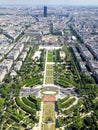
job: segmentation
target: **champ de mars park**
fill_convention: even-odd
[[[19,96],[16,96],[12,101],[12,105],[8,107],[7,113],[10,113],[10,116],[6,117],[6,121],[5,119],[0,128],[3,128],[7,130],[16,129],[17,129],[21,130],[25,128],[25,130],[63,130],[68,128],[69,129],[72,125],[76,127],[77,126],[80,130],[82,120],[86,117],[89,117],[94,112],[91,110],[85,112],[85,106],[83,102],[85,102],[85,98],[81,97],[82,93],[80,89],[83,83],[82,80],[80,83],[80,78],[81,76],[80,71],[74,58],[70,47],[66,45],[60,44],[58,40],[58,36],[54,36],[52,35],[47,37],[45,40],[56,40],[56,43],[41,45],[36,44],[32,46],[28,53],[27,57],[22,66],[20,71],[18,73],[18,77],[17,75],[15,79],[14,77],[15,82],[18,82],[19,86],[23,85],[22,86],[19,92]],[[22,80],[18,79],[21,75]],[[89,82],[88,80],[92,80],[90,78],[86,81]],[[7,78],[7,83],[9,79],[10,80],[11,79]],[[88,77],[84,77],[82,78],[86,78]]]
[[[78,9],[60,7],[60,9],[51,7],[47,12],[47,6],[44,6],[44,8],[37,7],[36,9],[28,8],[0,8],[0,74],[0,130],[98,130],[98,73],[98,64],[96,58],[92,56],[98,52],[98,45],[92,44],[96,38],[98,43],[98,29],[96,29],[98,20],[97,14],[98,10],[97,8],[92,9],[90,8],[82,8]],[[83,40],[79,34],[85,39],[87,44],[89,40],[91,40],[90,44],[84,45]],[[92,53],[90,53],[90,49],[93,49]],[[81,14],[81,20],[79,19]],[[94,21],[94,15],[96,20]],[[79,27],[81,29],[78,31]],[[90,30],[93,28],[93,31]],[[85,37],[89,37],[88,39]],[[92,23],[89,22],[93,21]]]

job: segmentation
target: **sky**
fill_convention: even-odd
[[[71,6],[76,5],[82,6],[83,5],[87,5],[94,6],[92,5],[97,6],[98,6],[98,0],[0,0],[0,5],[4,4],[8,5],[6,4],[10,5],[8,4],[17,5],[23,5],[21,4],[26,5],[63,5],[67,6],[68,5],[73,5]]]

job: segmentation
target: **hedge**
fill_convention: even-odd
[[[26,97],[22,97],[22,99],[24,103],[32,108],[35,108],[35,104],[32,102],[27,98]]]
[[[74,98],[70,99],[65,103],[61,105],[63,106],[61,107],[65,108],[69,107],[72,103],[73,104],[76,99]]]
[[[19,97],[16,97],[16,102],[19,107],[28,113],[33,114],[35,115],[36,113],[37,112],[33,109],[29,107],[22,102]]]
[[[17,122],[20,122],[21,120],[18,116],[14,115],[12,115],[11,118],[12,119]]]
[[[57,80],[56,83],[57,84],[58,84],[66,88],[69,87],[70,84],[66,82],[61,80]]]
[[[58,110],[61,110],[62,108],[61,104],[61,100],[59,98],[57,102]]]
[[[61,99],[61,103],[62,103],[68,100],[70,97],[68,94],[65,98]]]
[[[40,110],[41,106],[41,99],[39,98],[37,98],[37,105],[36,106],[37,110]]]
[[[83,103],[81,99],[80,99],[76,105],[73,105],[70,109],[66,110],[63,111],[64,114],[72,114],[70,113],[75,112],[75,110],[80,108]]]
[[[40,84],[41,82],[40,78],[32,79],[34,78],[30,79],[29,82],[27,79],[25,82],[27,86],[29,86],[33,85],[33,86],[37,84]]]
[[[36,105],[37,103],[37,101],[36,97],[30,94],[29,96],[29,100],[35,103]]]
[[[11,118],[16,121],[19,122],[24,118],[19,114],[17,113],[13,113],[13,115],[11,115]]]

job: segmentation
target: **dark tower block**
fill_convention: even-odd
[[[44,17],[47,17],[47,6],[44,6]]]

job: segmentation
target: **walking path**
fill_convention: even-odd
[[[34,126],[33,129],[34,130],[41,130],[42,125],[42,121],[43,111],[43,102],[41,102],[41,109],[39,115],[39,124]]]
[[[47,61],[48,51],[46,49],[46,55],[45,66],[44,75],[43,86],[45,85],[45,81],[46,73],[46,67]]]
[[[43,103],[42,101],[41,106],[40,116],[39,125],[39,129],[37,130],[41,130],[42,121],[43,111]]]

